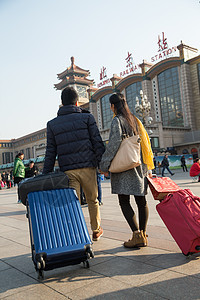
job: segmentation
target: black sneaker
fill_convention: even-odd
[[[175,175],[175,173],[172,173],[171,176]]]

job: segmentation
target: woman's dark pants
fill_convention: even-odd
[[[135,213],[130,203],[130,195],[124,195],[120,194],[122,195],[118,195],[120,207],[121,207],[122,212],[130,227],[133,232],[138,230],[142,230],[146,232],[147,223],[149,214],[149,211],[147,203],[146,198],[145,196],[134,196],[138,208],[139,218],[139,227],[137,222]]]

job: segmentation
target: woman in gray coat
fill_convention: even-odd
[[[124,246],[130,248],[145,246],[147,246],[146,230],[148,217],[149,214],[148,207],[145,195],[147,194],[147,180],[146,176],[148,172],[147,165],[142,162],[141,166],[119,173],[111,173],[111,188],[113,194],[118,194],[119,204],[123,214],[133,232],[132,237],[128,242],[124,242]],[[104,153],[100,165],[101,172],[108,172],[111,163],[120,146],[122,139],[122,135],[125,131],[130,136],[139,134],[138,122],[129,109],[123,94],[119,93],[112,95],[109,99],[112,110],[116,116],[112,119],[111,128],[109,139],[109,142]],[[139,226],[137,222],[135,213],[130,202],[130,195],[134,195],[135,200],[138,208],[139,216]]]

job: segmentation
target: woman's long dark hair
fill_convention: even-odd
[[[138,133],[138,129],[135,117],[130,111],[130,110],[123,94],[121,93],[116,93],[112,95],[109,97],[110,104],[114,104],[114,110],[117,115],[122,115],[127,121],[130,127],[133,131],[136,136]]]
[[[21,152],[19,152],[16,156],[15,158],[18,158],[22,155],[24,154]]]

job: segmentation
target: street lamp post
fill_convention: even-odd
[[[141,90],[140,89],[141,104],[139,101],[138,97],[136,97],[136,101],[135,110],[136,112],[139,116],[142,121],[143,125],[146,126],[151,124],[153,120],[153,118],[149,116],[151,109],[151,103],[147,100],[147,96],[145,95],[143,95],[143,91]],[[149,130],[149,134],[151,134],[153,133],[152,130]]]

